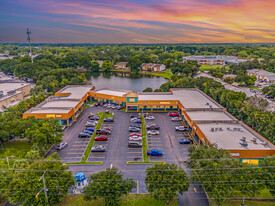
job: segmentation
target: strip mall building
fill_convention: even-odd
[[[259,160],[265,156],[275,154],[275,146],[255,131],[241,121],[237,119],[227,112],[225,108],[201,91],[197,89],[172,89],[168,92],[144,93],[136,93],[133,91],[109,88],[95,89],[94,86],[89,85],[87,86],[68,86],[55,93],[55,95],[50,97],[40,104],[24,113],[23,118],[33,116],[38,119],[56,118],[61,125],[69,126],[76,120],[83,110],[86,103],[90,101],[107,102],[126,106],[126,112],[158,112],[179,111],[183,118],[183,124],[189,128],[190,134],[196,146],[203,145],[210,146],[214,146],[220,149],[225,149],[229,151],[233,157],[238,158],[243,162],[258,164]]]

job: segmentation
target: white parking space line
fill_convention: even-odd
[[[89,157],[88,160],[90,159],[97,158],[101,158],[102,159],[107,157]]]
[[[81,157],[62,157],[65,159],[80,159],[81,161]]]
[[[129,153],[140,153],[141,154],[143,152],[126,152]]]
[[[161,141],[156,141],[148,140],[148,142],[163,142]]]
[[[72,147],[86,147],[87,145],[88,144],[84,145],[72,145]]]
[[[80,150],[85,151],[84,148],[79,148],[81,149],[68,149],[71,150]]]
[[[83,152],[79,153],[66,153],[69,154],[83,154]]]

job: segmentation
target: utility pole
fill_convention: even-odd
[[[46,187],[44,176],[46,172],[45,170],[44,172],[40,179],[39,180],[40,182],[42,178],[43,182],[43,186],[44,185],[42,190],[44,190],[45,197],[47,202],[48,202],[47,191],[48,189]],[[39,193],[38,192],[38,194],[39,194]]]
[[[31,32],[28,27],[27,29],[27,33],[26,31],[27,37],[27,39],[29,43],[30,53],[31,57],[31,61],[33,64],[33,59],[31,47],[31,40],[30,36]]]

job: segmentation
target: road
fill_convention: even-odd
[[[96,155],[91,154],[88,159],[88,161],[102,161],[104,165],[70,165],[69,168],[75,174],[78,172],[83,172],[88,177],[93,173],[104,170],[107,168],[114,167],[118,168],[123,173],[125,178],[133,178],[137,183],[137,188],[133,189],[132,193],[148,193],[144,181],[146,168],[152,165],[127,165],[126,161],[133,161],[137,155],[142,155],[142,150],[130,149],[128,147],[128,138],[129,134],[128,130],[130,118],[130,114],[122,111],[112,110],[110,111],[116,114],[114,123],[103,124],[112,128],[112,133],[109,138],[108,142],[97,142],[94,144],[106,144],[107,148],[107,153]],[[181,122],[172,122],[170,117],[165,113],[153,113],[155,119],[153,122],[157,123],[160,127],[160,135],[148,137],[148,143],[149,149],[161,149],[164,153],[163,157],[159,157],[149,158],[153,161],[164,161],[170,163],[175,163],[184,168],[190,176],[190,173],[183,163],[188,157],[188,149],[189,145],[181,145],[177,142],[184,136],[181,132],[176,132],[174,128],[176,126],[180,126]],[[63,140],[68,143],[68,147],[59,152],[61,159],[65,162],[80,161],[83,154],[90,139],[79,139],[78,135],[84,127],[90,113],[104,112],[106,108],[96,107],[90,107],[83,111],[76,122],[69,128],[65,132]],[[196,186],[194,191],[194,185],[191,185],[188,191],[181,195],[179,195],[179,201],[180,205],[196,205],[200,206],[209,205],[206,195],[202,189]],[[51,151],[54,152],[55,148]]]

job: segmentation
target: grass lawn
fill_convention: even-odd
[[[211,65],[213,66],[207,65],[202,65],[199,67],[199,71],[203,71],[202,72],[206,70],[209,70],[213,68],[218,68],[223,66],[221,65]],[[229,66],[227,65],[224,67],[227,69],[229,69]]]
[[[146,132],[145,123],[144,115],[142,115],[141,117],[141,121],[142,137],[142,143],[143,157],[143,161],[149,161],[149,159],[147,153],[148,148],[147,141],[147,136]]]
[[[25,158],[26,153],[31,150],[32,144],[29,144],[27,140],[16,140],[15,143],[12,139],[10,142],[5,142],[3,146],[5,148],[0,147],[0,156],[1,158],[5,158],[5,157],[13,155],[15,156],[14,158],[16,159]]]
[[[151,196],[148,194],[130,194],[127,196],[122,198],[121,201],[121,206],[178,206],[178,202],[176,198],[174,200],[169,203],[171,204],[166,205],[164,200],[156,200]],[[100,198],[101,199],[86,201],[84,200],[82,195],[69,195],[63,200],[59,206],[92,206],[90,205],[97,206],[104,206],[104,200]]]
[[[172,73],[171,70],[167,69],[166,71],[162,72],[153,72],[147,73],[145,74],[150,74],[150,75],[162,77],[168,79],[170,79],[172,77]]]
[[[275,206],[275,202],[265,201],[257,201],[249,200],[245,200],[245,205],[248,206]],[[240,206],[242,202],[241,200],[227,200],[224,205],[227,206]],[[212,206],[217,206],[217,204],[212,200],[211,199],[210,204]]]

